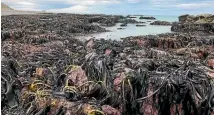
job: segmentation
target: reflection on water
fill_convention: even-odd
[[[122,38],[130,36],[148,35],[152,35],[164,33],[170,33],[171,31],[171,26],[160,26],[150,25],[151,22],[153,22],[154,21],[149,22],[147,22],[149,20],[139,20],[139,17],[136,18],[137,21],[142,21],[147,23],[144,23],[142,24],[147,26],[136,27],[136,24],[129,24],[125,27],[121,27],[125,29],[117,29],[120,28],[120,23],[116,24],[116,26],[112,27],[106,27],[106,29],[111,31],[112,32],[108,32],[92,34],[85,36],[81,36],[77,38],[80,38],[89,39],[93,37],[97,39],[103,38],[106,39],[111,39],[120,40],[120,38]],[[168,18],[163,16],[155,16],[157,19],[158,20],[173,22],[171,21],[177,21],[177,19],[176,17],[172,17]]]

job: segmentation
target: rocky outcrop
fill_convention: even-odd
[[[113,16],[103,15],[97,15],[99,16],[95,16],[91,17],[88,19],[89,23],[98,23],[103,26],[109,26],[107,27],[111,26],[115,26],[115,25],[121,17],[117,16]]]
[[[165,26],[171,25],[171,23],[166,21],[155,21],[149,24],[152,25],[167,25]]]
[[[119,26],[123,27],[127,26],[127,23],[123,23]]]
[[[171,30],[177,32],[200,32],[198,31],[208,33],[214,33],[214,15],[210,14],[203,14],[201,15],[193,16],[189,15],[185,15],[179,16],[179,22],[175,23],[172,24]]]
[[[152,20],[156,20],[156,18],[154,17],[150,17],[142,16],[138,19],[143,19]]]
[[[201,31],[205,32],[212,33],[214,32],[214,23],[210,23],[196,24],[192,24],[188,23],[190,24],[186,23],[188,24],[176,23],[172,25],[171,30],[177,32],[188,32]]]
[[[195,16],[190,15],[186,14],[188,15],[182,15],[177,18],[179,18],[179,22],[184,23],[189,22],[193,22],[194,20],[193,21],[194,17]]]
[[[118,30],[122,30],[126,28],[117,28]]]
[[[136,18],[138,17],[134,16],[128,15],[127,18]]]
[[[190,15],[186,14],[188,15],[183,15],[179,16],[179,22],[184,23],[209,23],[213,21],[214,19],[214,15],[210,14],[203,14],[195,16],[191,15]]]
[[[48,41],[52,39],[53,38],[58,38],[58,36],[63,36],[72,37],[76,35],[80,35],[99,32],[104,32],[109,31],[99,25],[106,24],[106,26],[114,25],[120,17],[119,16],[99,15],[88,15],[66,14],[58,14],[50,15],[52,14],[47,15],[43,14],[45,15],[20,15],[2,16],[1,20],[2,22],[2,28],[1,33],[2,41],[9,39],[21,39],[21,41],[29,43],[37,43],[37,41]]]
[[[119,22],[122,23],[140,23],[134,19],[126,18],[122,19],[120,19]]]
[[[142,24],[137,24],[136,27],[142,27],[147,26]]]

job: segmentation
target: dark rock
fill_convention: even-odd
[[[179,18],[179,22],[184,23],[189,22],[193,22],[195,17],[191,15],[187,15],[189,14],[185,15],[182,15],[177,18]]]
[[[171,29],[172,31],[179,32],[192,32],[213,33],[214,31],[214,25],[213,21],[214,19],[214,15],[210,14],[203,14],[201,15],[193,16],[189,15],[185,15],[179,16],[179,22],[177,23],[173,23]]]
[[[124,23],[119,26],[123,27],[127,26],[127,23]]]
[[[138,27],[143,27],[147,25],[143,25],[141,24],[142,25],[139,24],[135,25]]]
[[[127,18],[138,18],[136,16],[132,16],[128,15]]]
[[[166,26],[171,25],[171,23],[166,21],[155,21],[149,24],[152,25],[168,25]]]
[[[140,23],[134,19],[124,18],[126,19],[122,19],[118,21],[121,23]]]
[[[138,19],[143,19],[152,20],[156,20],[156,18],[154,17],[150,17],[142,16]]]
[[[214,19],[214,15],[210,14],[203,14],[195,16],[191,15],[187,15],[189,14],[185,15],[182,15],[177,18],[179,18],[179,22],[184,23],[211,23]]]
[[[140,21],[137,23],[145,23],[147,22]]]
[[[171,30],[177,32],[194,32],[199,31],[209,33],[214,33],[214,23],[210,23],[198,24],[187,24],[189,23],[185,24],[179,23],[175,23],[173,24],[172,25]]]
[[[124,29],[126,28],[116,28],[120,30]]]

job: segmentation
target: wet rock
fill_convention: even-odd
[[[124,18],[126,19],[123,19],[119,20],[119,23],[140,23],[134,19]]]
[[[117,28],[118,30],[122,30],[126,28]]]
[[[107,115],[121,115],[120,111],[108,105],[103,105],[102,108],[103,112]]]
[[[123,27],[127,26],[127,23],[124,23],[119,26]]]
[[[171,25],[171,23],[166,21],[155,21],[149,24],[152,25],[168,25],[166,26]]]
[[[142,19],[151,20],[156,20],[156,18],[154,17],[150,17],[142,16],[138,19]]]
[[[189,22],[193,22],[195,17],[196,16],[185,14],[187,15],[182,15],[177,18],[179,18],[179,22],[184,23]]]
[[[179,24],[173,24],[171,28],[172,31],[179,32],[190,32],[199,31],[209,33],[213,33],[214,31],[214,24],[212,23],[197,24],[183,24],[177,23]]]
[[[135,26],[138,27],[143,27],[147,25],[142,25],[138,24],[138,25]]]
[[[179,23],[173,23],[171,29],[172,31],[179,32],[197,32],[195,31],[200,32],[211,33],[211,35],[214,31],[214,26],[212,22],[214,20],[214,16],[211,14],[202,14],[204,15],[199,15],[195,16],[185,15],[179,16]]]

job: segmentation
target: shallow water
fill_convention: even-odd
[[[147,23],[142,23],[142,24],[147,26],[140,27],[136,27],[136,24],[129,24],[125,27],[121,27],[124,28],[126,29],[116,29],[119,28],[121,23],[116,24],[116,26],[110,27],[106,27],[106,29],[111,31],[112,32],[107,32],[92,34],[84,36],[80,36],[77,38],[89,39],[95,37],[93,38],[100,39],[100,38],[109,39],[120,40],[120,38],[122,38],[130,36],[148,35],[153,35],[165,33],[171,33],[171,26],[162,26],[150,25],[150,23],[156,20],[140,20],[138,15],[137,18],[133,18],[136,19],[138,21],[142,21]],[[157,20],[166,21],[172,22],[177,21],[177,17],[175,16],[154,16]],[[148,21],[152,21],[150,22],[146,22]]]

